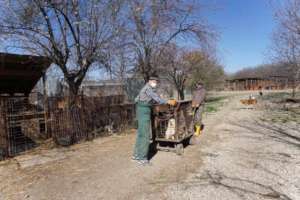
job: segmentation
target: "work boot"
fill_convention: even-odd
[[[152,164],[152,162],[151,164],[149,160],[137,160],[137,163],[142,166],[151,166]]]
[[[132,161],[136,161],[140,160],[137,156],[133,155],[131,158]]]
[[[201,126],[196,125],[195,128],[196,126],[196,130],[194,134],[196,136],[200,136],[201,132]]]

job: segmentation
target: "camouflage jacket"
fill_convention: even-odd
[[[203,88],[198,88],[200,89],[196,89],[193,93],[192,103],[193,107],[197,107],[204,103],[206,95],[206,90]]]
[[[135,99],[135,102],[140,102],[152,104],[156,103],[163,104],[167,103],[167,101],[163,99],[157,94],[155,89],[153,88],[148,84],[146,84],[141,90],[139,94]]]

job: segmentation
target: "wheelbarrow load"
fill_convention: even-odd
[[[190,101],[179,101],[176,106],[162,105],[154,105],[152,113],[152,131],[153,141],[156,142],[156,146],[158,150],[162,150],[173,151],[179,155],[183,154],[184,150],[184,144],[187,140],[187,143],[193,135],[194,131],[193,121],[193,117],[192,102]]]

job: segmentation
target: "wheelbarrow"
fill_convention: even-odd
[[[173,151],[178,155],[182,155],[184,152],[184,147],[185,141],[189,141],[194,133],[193,118],[192,101],[178,101],[177,106],[163,105],[154,105],[152,112],[152,138],[153,142],[155,142],[157,150],[169,151]]]

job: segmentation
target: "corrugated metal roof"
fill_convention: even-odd
[[[28,55],[22,55],[14,54],[0,53],[0,94],[8,94],[12,95],[16,93],[29,94],[41,77],[43,73],[51,64],[50,60],[45,57],[36,56]]]

